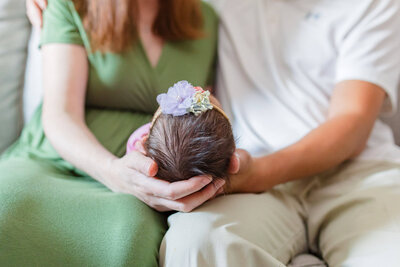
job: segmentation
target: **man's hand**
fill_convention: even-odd
[[[220,189],[216,194],[231,193],[255,193],[265,191],[277,184],[271,179],[269,179],[263,175],[263,171],[264,167],[268,162],[267,160],[260,158],[254,158],[245,150],[241,149],[237,149],[231,159],[229,170],[230,175],[229,182],[225,187]],[[265,185],[268,180],[269,185],[266,187]]]
[[[237,149],[231,159],[230,168],[229,166],[229,171],[231,175],[229,177],[230,181],[225,187],[225,193],[230,193],[243,192],[244,188],[249,181],[254,175],[254,163],[253,159],[250,154],[246,151],[241,149]]]
[[[228,193],[244,192],[251,192],[255,193],[266,191],[276,185],[311,176],[327,170],[338,165],[344,161],[358,156],[364,149],[385,97],[385,91],[378,86],[367,82],[359,81],[345,81],[337,84],[331,99],[331,104],[326,122],[322,124],[299,141],[283,149],[259,158],[252,158],[246,151],[238,149],[232,158],[230,172],[230,185],[225,186],[224,190]]]

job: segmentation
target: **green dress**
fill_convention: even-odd
[[[157,266],[159,244],[166,230],[166,216],[155,211],[131,195],[115,193],[62,159],[50,144],[44,134],[41,122],[41,108],[39,107],[31,121],[26,126],[17,142],[4,153],[0,160],[0,266]],[[88,126],[102,144],[115,155],[120,156],[124,155],[127,140],[133,131],[150,120],[157,107],[156,96],[165,91],[176,82],[180,80],[187,80],[195,85],[207,86],[213,78],[216,55],[218,18],[208,4],[202,3],[205,37],[199,40],[178,42],[166,42],[156,68],[151,66],[140,42],[136,42],[129,51],[119,54],[91,52],[88,37],[85,32],[80,18],[70,0],[48,0],[48,7],[44,15],[44,27],[42,33],[41,45],[53,43],[64,43],[82,45],[87,49],[90,68],[86,102],[86,121]]]

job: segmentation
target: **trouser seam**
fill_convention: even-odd
[[[290,255],[290,258],[292,258],[301,251],[297,251],[299,246],[299,242],[298,241],[300,240],[299,236],[301,236],[304,232],[305,234],[305,227],[303,230],[299,230],[288,238],[288,240],[292,240],[295,239],[295,255]],[[290,242],[283,242],[283,245],[279,247],[274,250],[273,251],[273,255],[276,255],[279,254],[275,252],[280,251],[284,248],[288,246],[286,245]],[[280,261],[282,260],[280,256],[282,255],[279,255],[279,258],[276,258]],[[307,244],[307,240],[305,237],[305,241]]]

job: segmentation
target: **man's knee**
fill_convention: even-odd
[[[201,214],[193,212],[194,213],[177,213],[169,217],[170,226],[163,240],[160,250],[161,263],[165,261],[165,266],[172,266],[176,264],[176,260],[183,264],[189,264],[192,260],[201,261],[205,261],[204,257],[209,257],[211,256],[206,254],[212,254],[215,240],[220,236],[220,229],[214,229],[211,222],[205,217],[201,218]],[[225,242],[224,238],[220,238],[220,242]],[[207,266],[206,262],[203,262],[203,266]],[[175,263],[171,264],[172,259]],[[200,262],[198,265],[201,266]]]
[[[233,217],[225,218],[223,212],[217,213],[209,207],[189,213],[177,213],[169,217],[170,227],[163,239],[160,249],[160,266],[205,266],[228,266],[232,267],[239,266],[285,266],[282,262],[278,260],[279,254],[269,251],[270,246],[260,243],[256,236],[260,237],[260,229],[256,229],[251,225],[244,224],[238,219]],[[262,239],[267,243],[268,235]]]
[[[160,266],[211,266],[214,261],[216,250],[219,246],[221,248],[225,246],[224,243],[228,242],[227,236],[223,234],[223,228],[215,228],[207,216],[201,216],[201,213],[191,212],[193,213],[177,213],[169,217],[170,226],[162,242],[160,249]]]
[[[323,255],[330,266],[382,266],[395,266],[400,260],[400,232],[398,228],[400,221],[400,208],[397,204],[400,200],[400,185],[398,181],[400,174],[397,167],[379,172],[374,172],[369,176],[362,176],[353,178],[353,187],[346,193],[341,193],[324,201],[320,201],[313,209],[318,219],[311,224],[311,228],[318,229],[318,242]],[[328,187],[322,190],[332,189]]]

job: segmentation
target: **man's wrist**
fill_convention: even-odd
[[[264,191],[269,189],[277,185],[285,182],[285,172],[286,166],[282,166],[283,159],[279,157],[279,152],[277,152],[272,154],[262,157],[254,159],[255,171],[255,178],[258,184],[263,187]]]

